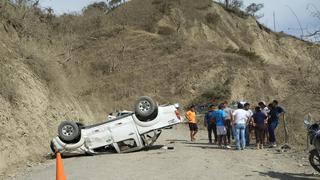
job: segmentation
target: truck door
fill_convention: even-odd
[[[114,143],[117,143],[121,152],[127,152],[132,151],[136,149],[140,149],[143,147],[140,136],[138,132],[131,116],[125,118],[117,120],[118,121],[113,122],[113,124],[110,128],[112,136]]]

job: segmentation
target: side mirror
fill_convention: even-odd
[[[306,125],[310,125],[311,124],[309,120],[308,119],[304,119],[304,124]]]
[[[179,109],[180,108],[180,104],[179,103],[175,103],[174,105],[176,109]]]
[[[304,120],[304,124],[308,126],[311,125],[312,117],[310,113],[309,114],[305,116]]]

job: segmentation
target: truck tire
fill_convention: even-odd
[[[136,102],[134,107],[134,111],[136,116],[140,121],[145,121],[143,122],[150,121],[151,121],[157,117],[158,113],[158,107],[156,102],[151,98],[147,96],[141,96]]]
[[[62,121],[58,127],[58,135],[61,140],[66,143],[76,143],[77,140],[79,140],[80,134],[80,129],[78,125],[75,122],[71,121]]]

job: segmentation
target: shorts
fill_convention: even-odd
[[[226,127],[224,126],[217,126],[217,135],[226,135],[227,134]]]
[[[189,123],[189,127],[190,131],[198,131],[198,127],[196,123]]]

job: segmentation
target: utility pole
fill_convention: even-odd
[[[275,15],[275,11],[273,11],[273,18],[274,28],[274,32],[276,32],[276,28]]]

